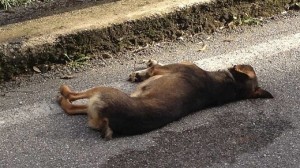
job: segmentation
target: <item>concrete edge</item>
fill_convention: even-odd
[[[168,40],[173,40],[185,34],[196,34],[202,32],[211,33],[220,27],[228,26],[238,18],[243,19],[243,12],[247,12],[249,17],[264,16],[263,7],[259,7],[256,9],[249,8],[249,3],[245,2],[238,2],[227,0],[223,1],[214,1],[210,3],[198,4],[193,3],[193,5],[177,8],[173,8],[170,12],[157,15],[153,14],[133,20],[110,25],[102,28],[98,28],[87,30],[81,30],[75,33],[65,35],[57,37],[54,43],[48,43],[24,47],[23,42],[10,42],[0,49],[0,81],[9,79],[13,76],[19,74],[32,71],[32,67],[36,65],[59,63],[64,63],[67,61],[64,55],[68,55],[75,59],[83,55],[89,55],[97,52],[101,57],[101,53],[117,53],[153,42]],[[283,10],[291,1],[287,0],[279,4],[269,3],[267,7],[275,14]],[[238,10],[233,7],[238,6]]]

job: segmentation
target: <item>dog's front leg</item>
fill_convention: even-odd
[[[155,65],[159,65],[163,66],[165,64],[160,63],[156,60],[148,59],[150,60],[143,60],[143,64],[144,62],[148,68],[154,66]]]
[[[157,62],[159,61],[153,60],[149,59],[151,60],[144,60],[143,63],[145,63],[148,68],[146,69],[141,70],[133,72],[129,75],[129,79],[128,80],[132,82],[140,82],[145,80],[153,76],[153,73],[150,72],[152,72],[154,68],[152,68],[156,65],[160,65],[160,66],[164,65]]]
[[[148,68],[146,69],[133,72],[129,75],[129,79],[128,80],[132,82],[140,82],[145,80],[149,78],[150,76],[149,72],[151,68]]]

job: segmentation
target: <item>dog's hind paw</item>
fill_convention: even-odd
[[[64,98],[68,99],[68,97],[71,91],[69,87],[66,85],[61,85],[59,90],[61,94]]]
[[[63,97],[59,95],[56,97],[56,101],[60,106],[63,98]]]

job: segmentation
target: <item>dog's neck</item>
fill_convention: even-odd
[[[223,72],[225,72],[234,82],[235,80],[235,79],[231,72],[230,73],[229,69],[224,69]]]
[[[211,71],[210,73],[212,78],[216,79],[217,80],[222,80],[231,81],[235,82],[235,78],[234,77],[228,69],[223,69],[221,70],[215,71]]]
[[[231,72],[227,69],[221,69],[223,70],[213,71],[209,71],[208,74],[212,80],[213,81],[207,82],[212,86],[206,88],[211,89],[209,94],[211,94],[214,100],[215,101],[211,104],[222,104],[238,99],[239,86],[233,75],[234,74],[229,73]]]

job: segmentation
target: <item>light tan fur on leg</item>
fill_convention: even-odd
[[[104,118],[103,121],[103,127],[101,128],[102,136],[105,140],[111,140],[112,138],[113,132],[111,128],[109,126],[109,120],[106,118]]]
[[[75,92],[71,91],[71,90],[67,85],[63,85],[60,87],[60,91],[61,95],[70,101],[73,101],[81,99],[87,99],[91,97],[95,94],[100,92],[100,88],[94,88],[81,92]]]
[[[103,101],[101,99],[101,93],[97,94],[95,94],[95,95],[91,97],[88,103],[88,108],[87,112],[88,116],[88,126],[94,129],[100,130],[101,132],[101,136],[107,140],[113,139],[112,138],[113,132],[109,126],[109,122],[108,118],[102,118],[101,114],[101,110],[107,106],[107,104]]]
[[[62,108],[66,113],[70,115],[83,114],[87,114],[88,116],[88,126],[91,128],[101,131],[101,136],[107,140],[113,139],[112,138],[113,132],[111,128],[109,126],[109,119],[107,118],[102,118],[101,114],[101,110],[106,107],[106,103],[105,102],[101,100],[101,91],[103,91],[107,89],[105,88],[97,87],[81,92],[73,92],[67,85],[63,85],[60,87],[60,91],[61,95],[58,99],[58,101]],[[77,105],[70,103],[73,101],[79,100],[80,99],[89,99],[87,105]]]
[[[73,92],[67,85],[63,85],[60,87],[60,91],[61,95],[58,100],[58,101],[62,108],[66,113],[70,115],[83,114],[87,114],[87,105],[76,105],[72,104],[72,101],[76,101],[76,100],[89,98],[96,94],[100,92],[100,88],[93,88],[83,92]]]
[[[71,115],[82,114],[86,114],[87,110],[87,106],[85,105],[75,105],[73,104],[67,99],[62,96],[58,99],[60,106],[61,104],[62,109],[68,114]]]

